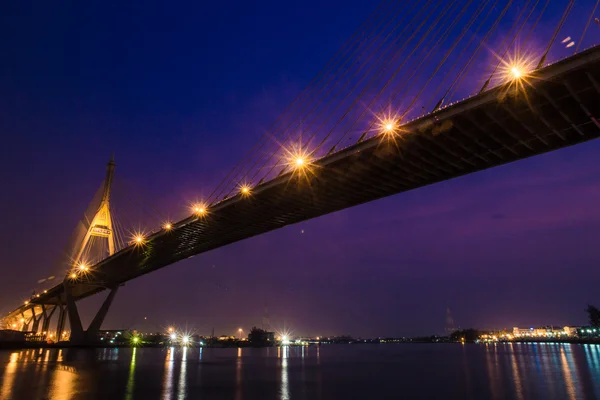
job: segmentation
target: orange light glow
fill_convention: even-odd
[[[203,215],[207,212],[206,211],[205,207],[201,206],[195,206],[194,208],[194,212],[198,215]]]
[[[510,70],[512,75],[514,79],[520,79],[523,75],[523,73],[521,69],[517,66],[513,66]]]
[[[389,118],[385,119],[380,121],[380,132],[386,135],[391,135],[397,132],[397,123],[393,120]]]
[[[247,185],[245,184],[240,187],[240,191],[242,195],[246,196],[250,195],[251,191],[250,187]]]

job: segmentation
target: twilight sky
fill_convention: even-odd
[[[153,2],[14,2],[0,6],[0,131],[2,136],[0,180],[1,244],[0,312],[9,312],[37,286],[36,280],[55,273],[53,265],[67,244],[69,236],[104,177],[104,169],[112,151],[116,154],[118,178],[156,207],[179,217],[191,201],[209,193],[376,6],[369,1],[274,1],[201,4],[193,1]],[[501,327],[586,323],[584,308],[588,302],[599,305],[600,247],[600,142],[595,141],[392,197],[279,230],[189,259],[129,283],[119,292],[104,327],[158,330],[171,324],[192,327],[202,334],[227,333],[260,324],[266,301],[274,328],[288,327],[296,334],[405,335],[439,333],[444,329],[446,307],[450,307],[458,326]],[[83,302],[87,322],[101,296]],[[598,42],[600,27],[591,26],[587,46]],[[570,20],[564,31],[578,28],[588,15]],[[548,14],[556,21],[562,11],[561,4]],[[578,3],[591,9],[593,0]]]

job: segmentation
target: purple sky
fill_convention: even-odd
[[[4,60],[0,68],[0,127],[3,136],[0,203],[3,224],[1,270],[0,312],[8,312],[35,289],[37,280],[55,272],[52,266],[61,254],[74,227],[103,178],[105,165],[113,150],[116,154],[118,180],[144,188],[137,194],[174,216],[182,216],[189,202],[208,193],[336,51],[374,6],[368,2],[300,2],[197,6],[193,2],[174,5],[155,1],[142,4],[114,2],[101,5],[11,5],[0,16],[0,47]],[[128,283],[119,293],[104,326],[158,330],[170,324],[194,327],[200,333],[229,333],[261,323],[264,305],[267,301],[273,327],[287,326],[297,334],[408,335],[443,332],[447,306],[460,327],[502,327],[586,323],[585,304],[600,303],[597,286],[600,276],[600,143],[596,141],[406,193],[276,231],[195,257]],[[83,317],[89,321],[96,303],[102,300],[99,296],[83,302]],[[598,29],[588,34],[597,41]],[[344,3],[344,18],[338,15]]]

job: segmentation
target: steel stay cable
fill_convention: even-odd
[[[471,37],[469,41],[458,56],[455,62],[442,81],[434,93],[432,99],[436,98],[440,88],[444,86],[447,78],[454,69],[470,46],[472,42],[477,36],[480,30],[483,26],[495,8],[499,0],[495,0],[485,17],[481,21],[481,22]],[[464,70],[467,64],[466,62],[459,72],[455,77],[451,85],[449,86],[444,94],[437,103],[432,112],[438,109],[443,103],[446,97],[460,75]]]
[[[361,92],[353,103],[346,111],[346,113],[337,121],[336,126],[356,104],[366,90],[370,89],[376,81],[391,63],[393,63],[402,52],[408,43],[413,39],[416,34],[423,26],[429,17],[427,17],[416,30],[410,38],[406,40],[399,51],[386,63],[382,65],[378,64],[383,57],[383,53],[378,59],[375,64],[367,73],[368,75],[374,67],[378,67],[379,73],[375,78],[371,79],[365,88]],[[336,113],[342,103],[347,100],[352,93],[364,79],[367,76],[365,75],[344,98],[341,103],[340,102],[333,111]],[[421,14],[432,1],[428,1],[427,3],[410,22],[401,33],[401,34],[413,24]],[[329,120],[329,116],[311,136],[310,141],[314,139],[322,126]],[[270,170],[263,177],[261,181],[268,177],[277,166],[279,166],[279,162],[270,168]],[[310,152],[311,157],[319,150],[320,145]],[[393,46],[401,38],[400,34],[392,43],[390,46]],[[324,140],[329,136],[334,128],[332,128]],[[254,175],[256,176],[260,171],[260,170]],[[283,158],[282,156],[279,161]]]
[[[321,81],[323,77],[336,79],[338,76],[329,74],[330,70],[334,68],[334,62],[338,59],[343,60],[347,52],[352,48],[363,33],[367,32],[367,28],[371,22],[377,21],[379,14],[383,12],[383,8],[387,0],[383,0],[367,20],[355,31],[353,35],[336,53],[333,58],[330,59],[328,63],[296,98],[292,104],[286,108],[283,114],[293,111],[293,107],[303,95],[308,96],[310,91],[314,90],[311,86]],[[238,163],[243,170],[253,158],[255,152],[267,143],[270,135],[268,133],[274,131],[276,127],[284,121],[283,116],[278,116],[277,121],[269,130],[263,134],[261,138],[247,154],[245,164],[241,166],[243,159]],[[226,184],[230,183],[230,177],[238,172],[236,166],[222,181],[213,191],[209,197],[209,202],[218,190],[222,191],[216,197],[217,200],[224,190],[220,188]],[[362,42],[353,51],[353,53],[362,47]],[[329,83],[329,79],[325,84],[325,86]],[[345,65],[347,60],[341,64]],[[328,69],[330,64],[333,65]],[[319,92],[323,90],[322,87]]]
[[[547,0],[545,4],[537,18],[535,22],[529,31],[526,37],[525,38],[524,42],[527,43],[529,39],[532,35],[539,22],[545,11],[550,2],[550,0]]]
[[[457,79],[451,87],[455,87],[448,97],[453,97],[456,92],[456,89],[470,70],[473,64],[473,62],[477,57],[479,53],[491,35],[497,28],[500,22],[504,17],[506,13],[511,6],[514,0],[509,0],[504,8],[497,18],[492,26],[488,31],[467,63],[461,72],[461,73]]]
[[[352,104],[334,126],[329,132],[321,141],[317,147],[311,152],[314,154],[320,149],[340,122],[355,106],[366,90],[363,90]],[[446,3],[446,7],[433,23],[419,41],[411,53],[412,55],[419,48],[426,38],[431,32],[433,28],[452,6],[451,2]],[[392,60],[385,64],[379,74],[375,78],[371,80],[371,87],[392,62],[395,62],[400,53],[399,51]],[[428,15],[415,30],[409,38],[404,44],[405,44],[411,41],[421,29],[430,17]],[[396,76],[408,61],[408,57],[406,57],[400,67],[396,69],[392,76],[388,82]],[[434,9],[437,9],[437,4]],[[364,88],[369,89],[370,87]]]
[[[402,64],[388,80],[376,96],[374,96],[368,104],[354,121],[350,127],[346,131],[337,141],[334,146],[338,146],[348,133],[354,126],[363,116],[367,110],[371,107],[374,102],[389,85],[398,73],[404,66],[408,59],[407,57]],[[420,66],[427,60],[437,46],[446,39],[454,27],[472,2],[472,0],[469,1],[462,9],[455,19],[454,19],[437,40],[421,61]],[[439,17],[443,17],[451,8],[443,11]],[[375,122],[374,119],[367,131],[367,133],[371,129]],[[416,71],[418,71],[420,67],[418,67],[413,69],[412,77]],[[444,27],[440,25],[440,29],[434,34],[433,40],[437,36],[437,32]],[[458,2],[453,2],[451,6],[458,5]],[[393,100],[389,100],[387,108],[391,104]],[[401,82],[407,82],[411,80],[410,78]],[[432,25],[437,25],[438,20]],[[361,138],[365,136],[364,132]],[[395,97],[397,97],[398,91]]]
[[[571,10],[574,4],[574,0],[571,0],[568,5],[551,39],[543,55],[538,64],[536,70],[542,67],[553,44],[556,38]]]
[[[309,91],[312,90],[311,85],[319,81],[325,74],[329,65],[344,51],[348,48],[350,48],[355,38],[361,30],[371,19],[367,19],[354,33],[353,35],[328,62],[324,68],[319,71],[319,72],[307,86],[284,111],[267,131],[263,133],[262,137],[258,141],[237,164],[217,186],[209,196],[208,201],[210,202],[215,192],[219,190],[220,187],[228,182],[229,177],[237,172],[238,167],[244,168],[249,161],[246,161],[242,167],[243,160],[250,158],[251,159],[256,149],[261,147],[263,142],[268,139],[268,132],[273,131],[287,113],[292,111],[295,104],[304,94],[308,95]],[[383,6],[385,4],[385,0],[379,4],[378,8]],[[376,15],[377,9],[376,10],[372,15]]]
[[[295,132],[292,130],[281,143],[274,143],[269,147],[270,155],[263,163],[261,167],[257,170],[255,169],[258,163],[263,160],[263,158],[257,159],[250,169],[239,179],[245,180],[250,172],[255,171],[254,175],[250,179],[252,182],[268,162],[269,163],[276,154],[277,147],[280,147],[289,140]],[[322,99],[315,103],[307,116],[304,116],[300,122],[296,124],[296,129],[299,125],[303,124],[308,117],[313,115],[314,111],[323,100]],[[391,18],[386,24],[383,30],[383,32],[388,29],[389,24],[393,21],[394,17],[390,17],[393,15],[398,15],[402,10],[401,8],[397,10],[396,14],[388,13],[386,18]],[[366,49],[369,53],[374,42],[378,39],[382,32],[379,32],[374,39],[370,41]],[[340,94],[347,87],[349,80],[335,93],[334,98]],[[364,64],[361,64],[358,70],[353,72],[352,79],[363,69]],[[318,118],[325,113],[331,101],[327,106],[321,109],[317,117]],[[329,96],[338,83],[333,86],[331,86],[325,96]],[[352,61],[352,64],[349,68],[354,65],[357,64],[356,59],[350,59],[346,61]],[[383,19],[375,29],[379,28],[386,19]],[[288,130],[292,124],[291,122],[283,133]],[[365,49],[359,56],[360,57],[365,53]],[[350,57],[354,56],[354,53],[350,55]],[[234,189],[233,187],[228,194]],[[350,70],[348,69],[344,74]]]
[[[491,82],[494,76],[498,69],[505,59],[507,54],[510,49],[514,44],[521,31],[531,16],[536,7],[540,0],[536,0],[531,10],[527,16],[521,24],[519,28],[515,33],[511,41],[505,49],[501,57],[500,57],[493,70],[480,92],[484,90]],[[517,25],[523,14],[529,5],[530,1],[531,0],[527,0],[525,7],[522,10],[518,17],[515,21],[513,28]],[[512,27],[508,35],[510,35],[512,31]]]
[[[404,88],[408,82],[414,82],[413,78],[417,72],[421,72],[423,65],[429,58],[433,52],[448,36],[455,25],[471,2],[470,0],[467,5],[451,23],[450,25],[445,28],[440,37],[437,36],[444,27],[444,26],[440,24],[438,29],[434,32],[431,42],[435,41],[425,56],[421,60],[418,65],[411,68],[413,72],[408,78],[401,80],[400,84],[402,84]],[[351,126],[347,128],[344,134],[341,138],[340,137],[334,146],[335,147],[339,146],[348,133],[362,117],[366,111],[370,108],[372,104],[381,94],[394,79],[395,75],[393,75],[379,93],[373,97],[370,103],[364,108],[362,113],[355,119]],[[358,141],[361,141],[372,129],[377,119],[372,119],[368,127],[359,138]],[[394,100],[394,99],[398,97],[399,92],[397,89],[394,98],[389,100],[387,105],[381,109],[388,109]],[[456,1],[455,5],[459,5]]]
[[[467,25],[463,27],[463,29],[461,33],[452,46],[448,50],[443,58],[429,78],[418,93],[414,98],[400,118],[400,121],[404,119],[412,107],[436,74],[445,63],[450,55],[463,38],[481,12],[483,8],[479,8],[474,16]],[[467,4],[470,5],[470,2]]]
[[[327,121],[328,121],[332,114],[338,110],[341,103],[347,100],[349,96],[371,72],[373,68],[377,67],[381,68],[386,66],[380,66],[377,64],[383,56],[383,53],[374,64],[365,74],[359,81],[350,91],[344,98],[335,108],[332,113],[328,113],[327,117],[318,127],[313,133],[308,142],[310,143],[316,136],[316,135]],[[277,153],[273,152],[263,165],[255,172],[251,179],[254,180],[266,165]],[[385,38],[382,43],[376,50],[377,52],[387,41],[393,32],[394,33],[400,24],[404,19],[400,20],[394,28]],[[275,168],[280,165],[280,163],[284,156],[280,156],[278,160],[270,169],[265,176],[260,181],[262,182],[265,178],[265,177],[270,175]],[[319,117],[324,114],[329,109],[324,107],[319,114]],[[358,71],[356,71],[352,78],[354,78],[357,74],[362,68],[362,64]],[[388,52],[392,48],[390,47],[384,51],[384,53]],[[406,25],[404,30],[401,32],[403,33],[410,25]],[[347,84],[342,88],[342,90],[346,88]],[[413,6],[410,11],[414,10],[414,4]],[[425,7],[418,13],[423,11]],[[431,3],[429,0],[427,4]]]
[[[600,0],[597,0],[597,1],[592,11],[584,29],[574,52],[575,55],[579,49],[581,44],[583,41],[593,17],[600,3]]]

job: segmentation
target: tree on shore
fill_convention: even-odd
[[[592,305],[588,304],[586,311],[588,313],[589,321],[590,325],[594,327],[600,327],[600,310],[596,307]]]
[[[472,342],[476,341],[479,337],[480,333],[478,330],[474,329],[470,328],[472,329],[457,330],[452,333],[450,337],[451,342],[452,341],[461,341]]]

